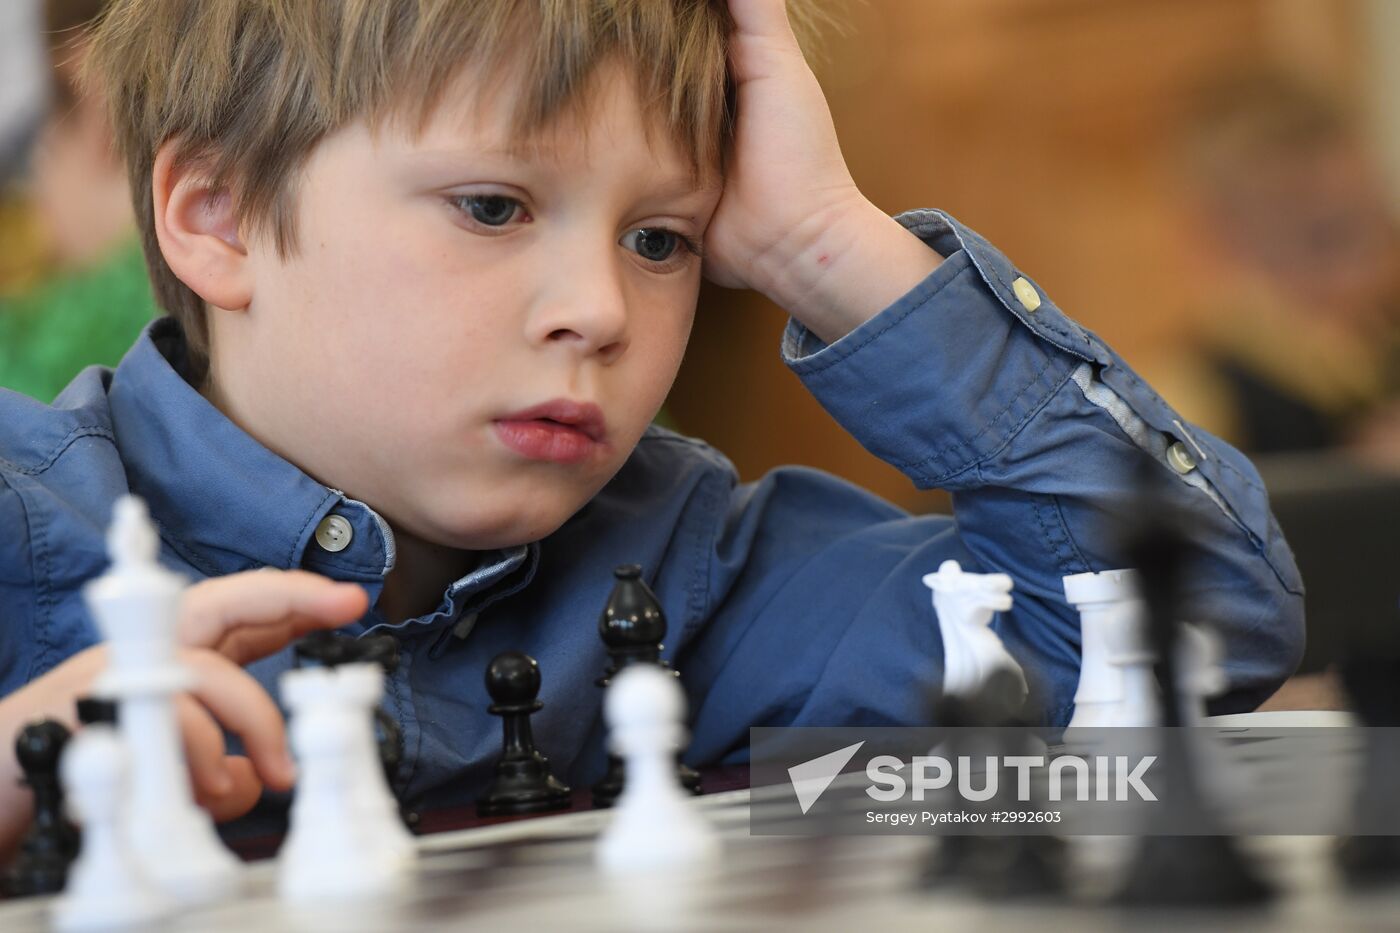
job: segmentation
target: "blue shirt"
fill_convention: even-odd
[[[1102,520],[1129,507],[1144,458],[1153,461],[1172,504],[1189,516],[1200,558],[1190,579],[1190,618],[1212,623],[1223,634],[1230,689],[1219,710],[1252,709],[1295,669],[1303,644],[1301,581],[1254,469],[1237,450],[1185,423],[1096,336],[1072,322],[989,243],[938,211],[913,211],[897,218],[947,260],[912,291],[830,347],[793,322],[783,337],[782,358],[847,431],[919,486],[952,490],[955,516],[912,516],[825,472],[790,466],[743,485],[727,459],[704,443],[653,427],[607,487],[546,540],[482,555],[475,571],[449,586],[434,613],[393,626],[373,610],[348,633],[393,630],[402,640],[402,664],[387,684],[386,707],[401,725],[405,751],[395,790],[420,805],[464,802],[485,787],[502,740],[482,679],[490,658],[507,649],[524,650],[541,664],[544,709],[533,718],[539,747],[570,782],[591,783],[605,768],[598,678],[607,664],[596,626],[619,563],[641,563],[669,618],[664,656],[680,670],[690,701],[692,764],[743,759],[750,726],[917,723],[927,718],[927,695],[941,680],[942,646],[923,575],[953,557],[970,570],[1011,574],[1016,604],[996,629],[1026,670],[1033,700],[1051,722],[1067,721],[1078,676],[1079,618],[1063,597],[1062,576],[1116,566]],[[237,428],[182,378],[183,338],[171,319],[153,324],[115,370],[86,369],[50,407],[12,393],[0,393],[0,688],[7,693],[98,639],[80,600],[80,586],[105,570],[104,535],[115,499],[129,491],[145,498],[160,529],[163,562],[194,580],[260,567],[303,568],[366,587],[373,604],[395,559],[392,530],[370,507],[320,484]],[[314,529],[328,514],[342,515],[354,532],[348,547],[333,554],[317,544]],[[289,649],[249,668],[275,696],[275,677],[293,663]]]

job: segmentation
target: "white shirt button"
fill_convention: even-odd
[[[1042,305],[1042,299],[1033,285],[1024,277],[1017,277],[1012,284],[1012,288],[1018,300],[1027,312],[1034,312]]]
[[[1197,462],[1183,442],[1178,441],[1172,444],[1166,451],[1166,458],[1169,465],[1179,474],[1187,474],[1197,468]]]
[[[349,546],[353,538],[353,529],[348,520],[339,515],[332,514],[323,518],[316,528],[315,537],[318,545],[327,552],[336,553],[341,551]]]

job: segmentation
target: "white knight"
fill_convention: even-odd
[[[956,560],[945,560],[937,572],[924,575],[922,581],[932,592],[932,603],[938,619],[944,648],[944,671],[943,692],[947,695],[969,695],[978,689],[994,670],[1003,669],[1013,672],[1020,681],[1021,700],[1025,697],[1027,689],[1023,671],[990,627],[995,613],[1009,611],[1014,603],[1011,594],[1014,582],[1007,574],[984,574],[964,572]]]

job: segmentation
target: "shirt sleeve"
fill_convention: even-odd
[[[923,721],[941,678],[942,651],[930,595],[920,578],[951,557],[973,571],[1011,574],[1016,606],[997,620],[997,632],[1026,669],[1034,701],[1048,722],[1067,722],[1079,673],[1078,614],[1064,599],[1062,576],[1122,566],[1109,529],[1134,508],[1144,475],[1154,476],[1166,502],[1190,523],[1193,553],[1186,604],[1191,620],[1207,623],[1223,636],[1229,692],[1212,705],[1219,712],[1254,708],[1297,668],[1303,645],[1302,584],[1257,472],[1239,451],[1184,421],[1101,340],[1066,317],[1037,285],[987,242],[940,211],[913,211],[896,219],[947,259],[936,271],[889,308],[830,346],[791,321],[781,347],[785,361],[826,409],[872,453],[904,472],[917,486],[952,490],[955,517],[909,516],[864,491],[817,471],[784,468],[751,485],[734,485],[727,514],[713,541],[710,625],[690,645],[685,671],[704,686],[693,698],[699,761],[736,752],[744,741],[721,724],[742,721],[750,725],[896,724]]]
[[[21,498],[0,471],[0,697],[7,695],[27,682],[33,674],[34,664],[32,634],[36,594],[34,584],[27,518]]]

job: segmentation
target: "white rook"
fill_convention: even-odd
[[[397,807],[382,769],[373,734],[373,712],[383,693],[383,670],[376,664],[360,663],[328,668],[308,668],[289,670],[280,676],[281,695],[292,714],[290,741],[298,762],[300,776],[291,811],[289,832],[278,859],[278,892],[283,901],[305,904],[375,899],[407,890],[415,852],[414,841],[399,819]]]
[[[1136,571],[1125,569],[1064,576],[1063,581],[1067,601],[1079,611],[1081,634],[1081,669],[1069,729],[1128,726],[1140,727],[1157,725],[1161,716],[1153,666],[1154,658],[1146,635],[1147,616]]]

